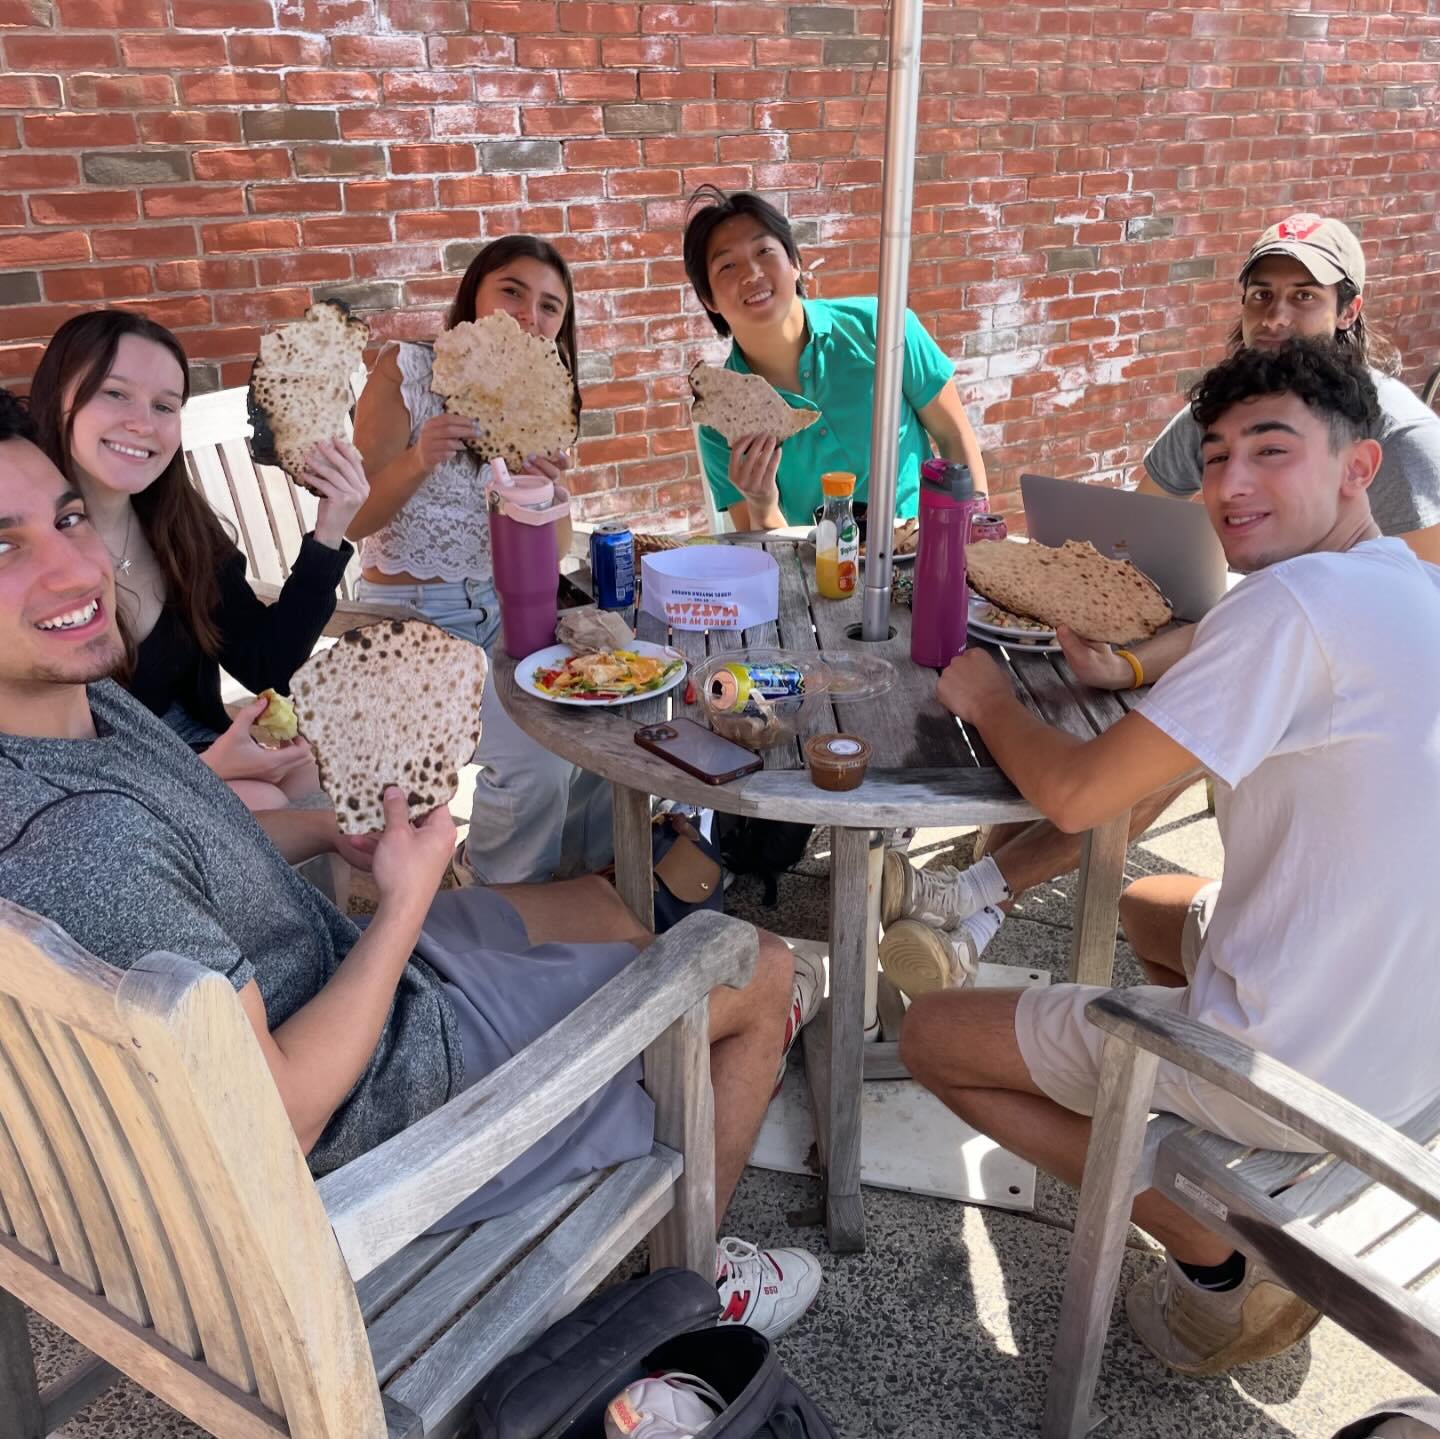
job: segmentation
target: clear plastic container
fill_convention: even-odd
[[[862,783],[872,752],[870,744],[857,736],[842,734],[828,734],[813,737],[806,741],[804,750],[811,781],[816,787],[830,791],[845,791],[857,788]]]
[[[824,650],[819,656],[829,672],[829,694],[836,703],[857,703],[876,698],[892,688],[896,680],[896,669],[888,659],[856,650]]]
[[[829,672],[816,653],[804,654],[777,649],[756,648],[720,652],[694,668],[691,675],[698,709],[713,731],[752,750],[761,750],[794,739],[829,689]],[[767,684],[767,679],[799,686],[791,693],[778,693],[776,684]]]

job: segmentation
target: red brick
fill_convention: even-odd
[[[385,109],[347,109],[340,112],[341,135],[347,139],[387,139],[415,140],[429,138],[432,129],[428,113],[424,109],[407,110]]]
[[[552,106],[528,107],[521,112],[523,132],[528,135],[595,135],[604,133],[603,117],[599,105]]]
[[[714,28],[715,6],[703,4],[656,4],[642,6],[641,31],[646,34],[669,33],[692,35],[710,34]]]
[[[635,72],[621,69],[611,70],[602,69],[595,71],[564,71],[559,76],[562,93],[567,100],[584,101],[618,101],[633,100],[638,97],[638,80]]]
[[[659,196],[680,194],[682,190],[681,173],[675,169],[642,169],[619,171],[610,177],[609,188],[611,195],[618,197]]]
[[[54,35],[8,35],[3,41],[5,59],[9,68],[21,71],[38,71],[45,72],[112,68],[118,62],[118,51],[115,39],[112,35]]]
[[[381,92],[375,75],[358,71],[305,70],[292,72],[285,77],[285,99],[292,104],[324,104],[330,106],[351,102],[367,103],[377,101]]]
[[[337,65],[350,67],[382,69],[416,67],[424,65],[426,56],[426,43],[420,36],[396,35],[347,35],[331,35],[330,44],[332,58]]]
[[[133,228],[95,231],[92,235],[93,251],[98,258],[155,260],[197,254],[195,228],[183,226]]]
[[[194,153],[192,162],[196,178],[200,180],[260,179],[288,178],[291,173],[291,158],[289,149],[279,148],[250,147],[252,148],[199,150]]]
[[[337,212],[341,209],[342,192],[340,183],[331,181],[304,181],[288,184],[251,186],[249,193],[250,210],[256,215],[291,214],[309,215],[328,211]]]
[[[428,179],[409,179],[348,182],[344,187],[345,208],[349,211],[387,214],[406,209],[429,209],[435,202],[435,183]]]
[[[69,156],[28,154],[21,153],[5,157],[4,164],[6,186],[15,189],[33,189],[67,185],[78,182],[80,177],[77,159]]]
[[[67,149],[120,147],[136,144],[137,136],[134,117],[123,113],[87,113],[79,115],[56,114],[46,115],[27,115],[22,122],[25,146],[42,149],[56,148]],[[15,183],[9,173],[10,160],[6,159],[7,183]]]
[[[391,224],[389,216],[375,215],[365,217],[347,214],[342,216],[308,219],[303,222],[303,241],[305,245],[343,245],[349,247],[388,242],[391,238]]]
[[[174,80],[169,75],[118,75],[76,74],[66,81],[66,96],[74,108],[139,109],[173,105],[175,98]]]
[[[586,37],[526,37],[518,38],[516,45],[516,59],[520,67],[538,69],[582,69],[597,66],[600,59],[600,43],[598,39]]]
[[[141,114],[138,118],[140,137],[145,142],[172,145],[201,143],[238,144],[242,138],[239,116],[231,112],[217,111],[170,111]]]
[[[441,268],[441,254],[438,244],[412,244],[385,248],[371,247],[355,255],[355,271],[357,280],[406,278],[417,273],[431,272]]]
[[[480,68],[512,65],[515,58],[515,44],[508,34],[491,34],[433,37],[428,44],[429,63],[439,68],[452,67]],[[541,8],[527,5],[527,9]]]
[[[274,23],[274,13],[270,0],[172,0],[172,18],[176,29],[217,29],[227,31],[242,29],[270,29]]]
[[[207,259],[191,259],[165,262],[154,267],[156,285],[163,291],[197,290],[206,291],[251,288],[256,284],[256,266],[254,261],[238,259],[215,260]]]
[[[683,39],[681,46],[681,65],[702,67],[751,66],[754,62],[754,42],[745,38],[717,35]]]
[[[783,74],[775,71],[759,70],[734,70],[714,72],[715,98],[722,100],[778,100],[784,93],[785,84]]]
[[[30,216],[35,223],[43,225],[82,225],[124,223],[138,218],[137,197],[132,191],[79,191],[42,194],[32,194],[29,198]]]
[[[488,3],[472,3],[469,7],[469,24],[475,31],[515,35],[522,33],[551,33],[559,28],[555,3],[534,3],[530,0],[488,0]]]
[[[477,136],[491,138],[519,135],[520,120],[518,107],[461,105],[457,106],[436,107],[433,118],[433,125],[436,136]]]
[[[42,274],[45,298],[56,301],[102,301],[126,298],[150,293],[152,286],[150,270],[144,265],[116,266],[112,267],[88,265],[80,269],[45,270]]]
[[[311,302],[309,289],[281,289],[255,293],[245,292],[217,295],[215,303],[215,316],[221,323],[242,324],[248,323],[269,326],[300,318]]]
[[[470,172],[476,166],[476,153],[474,145],[452,143],[389,147],[390,170],[397,175],[426,174],[441,172]]]
[[[591,168],[610,169],[640,165],[642,152],[639,140],[596,139],[568,141],[565,147],[566,165],[572,169],[584,169]]]
[[[743,4],[716,6],[716,31],[723,33],[766,35],[783,35],[786,30],[786,6]]]
[[[716,77],[701,71],[650,71],[639,74],[639,95],[642,100],[708,99],[713,97]]]
[[[348,255],[334,251],[309,251],[293,255],[263,256],[254,263],[258,271],[258,281],[261,286],[333,283],[353,278],[353,265]]]
[[[0,108],[26,109],[31,108],[57,108],[60,102],[60,83],[57,77],[45,75],[0,75]]]
[[[267,72],[219,70],[214,72],[186,74],[180,77],[180,96],[186,104],[272,104],[281,101],[281,77]]]
[[[163,7],[155,4],[150,0],[57,0],[56,7],[61,24],[68,29],[90,30],[143,29],[163,29],[167,23]]]
[[[585,35],[625,34],[634,33],[638,27],[640,7],[635,4],[589,3],[572,3],[562,0],[557,9],[560,30]]]
[[[238,67],[275,67],[314,66],[322,64],[326,58],[327,48],[323,40],[310,36],[275,34],[232,34],[227,39],[229,63]]]
[[[201,226],[201,233],[206,252],[237,252],[293,249],[300,244],[300,226],[292,220],[267,219]]]
[[[128,67],[140,69],[185,69],[224,65],[226,61],[225,42],[223,36],[200,34],[189,35],[168,32],[155,34],[127,35],[120,38],[122,60]]]
[[[479,224],[478,213],[474,211],[449,210],[430,212],[408,212],[395,216],[395,238],[402,241],[445,240],[471,237],[478,233]]]

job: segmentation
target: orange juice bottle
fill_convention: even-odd
[[[855,474],[846,472],[827,472],[820,477],[825,506],[815,532],[816,568],[816,586],[821,596],[830,599],[845,599],[855,594],[858,581],[858,531],[852,509],[852,497],[856,482]]]

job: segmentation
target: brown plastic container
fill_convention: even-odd
[[[870,744],[861,738],[844,734],[827,734],[813,737],[805,742],[804,750],[812,783],[826,791],[845,791],[855,789],[862,783],[872,752]]]

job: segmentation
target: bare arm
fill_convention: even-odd
[[[966,465],[970,470],[977,489],[988,492],[985,466],[979,443],[971,425],[953,379],[946,383],[938,395],[918,412],[921,423],[943,457]]]
[[[1400,534],[1395,537],[1404,541],[1421,560],[1436,565],[1440,565],[1440,524],[1423,529]]]
[[[1065,626],[1059,626],[1057,637],[1068,663],[1081,681],[1097,688],[1115,690],[1129,689],[1136,686],[1133,668],[1108,644],[1081,638]],[[1194,624],[1181,624],[1128,648],[1141,664],[1144,684],[1153,683],[1189,652],[1195,629]]]
[[[1086,741],[1050,726],[1033,716],[1015,695],[1009,677],[984,650],[970,650],[955,658],[940,679],[937,693],[942,703],[965,722],[975,726],[1001,769],[1029,802],[1065,833],[1078,833],[1128,812],[1138,800],[1202,768],[1200,761],[1143,716],[1133,712],[1096,738]]]
[[[239,994],[302,1148],[308,1154],[368,1062],[378,1042],[401,975],[412,954],[427,911],[455,844],[455,826],[446,808],[435,809],[418,826],[407,822],[404,794],[393,786],[385,796],[386,826],[374,853],[374,874],[380,898],[374,918],[322,990],[272,1032],[258,987],[252,980]]]

